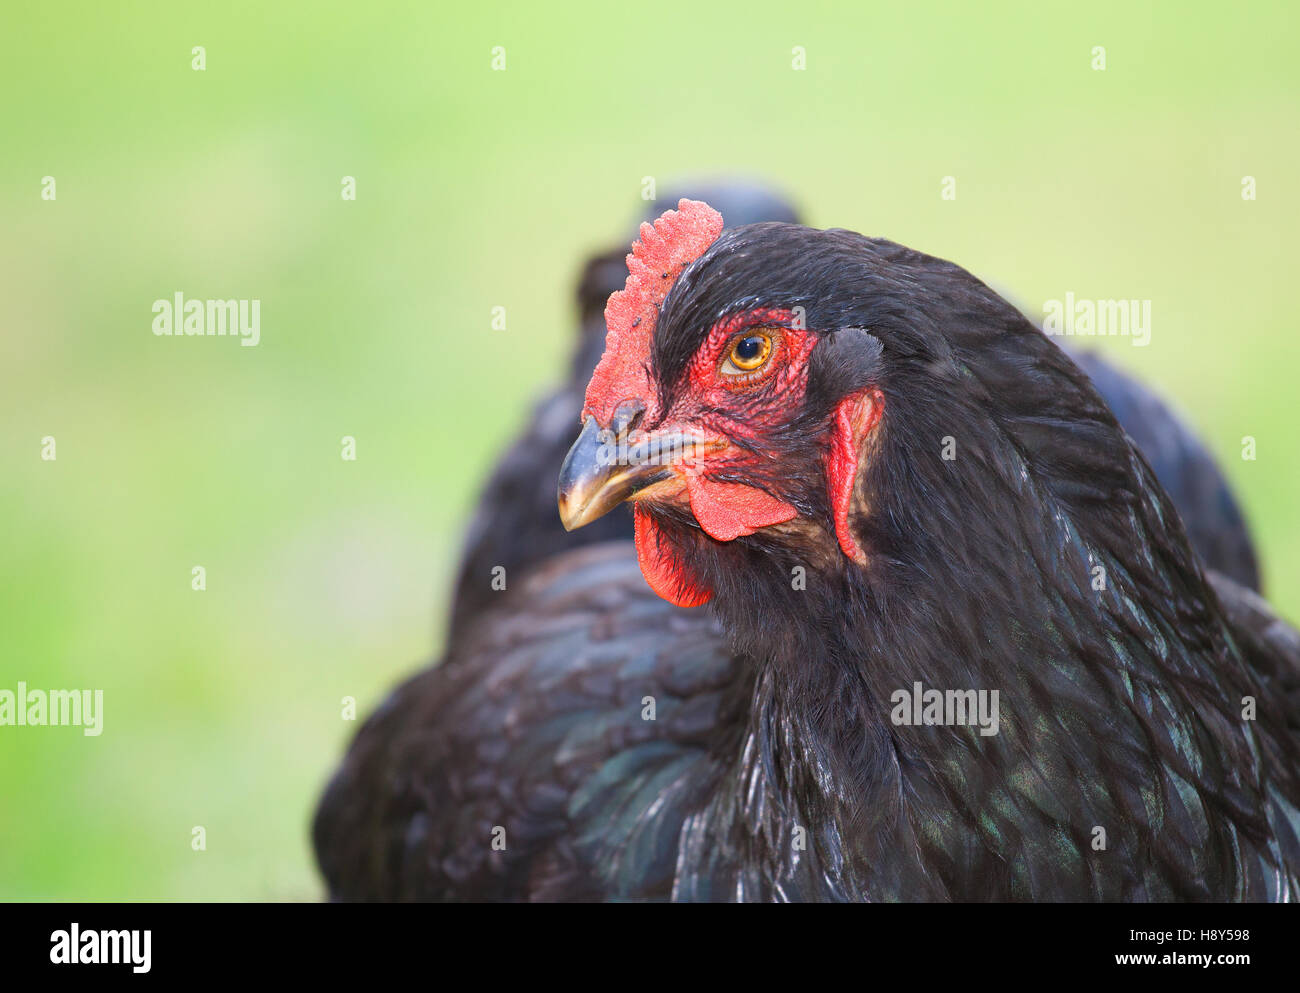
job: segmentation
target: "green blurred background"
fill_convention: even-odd
[[[94,739],[73,728],[0,728],[0,897],[48,899],[315,899],[321,895],[306,836],[313,802],[356,724],[341,720],[341,698],[354,695],[364,717],[394,680],[435,653],[462,531],[482,476],[541,388],[561,376],[573,327],[572,286],[583,255],[623,238],[640,207],[641,179],[735,172],[769,179],[795,197],[811,223],[878,234],[960,262],[1041,318],[1042,301],[1063,296],[1152,299],[1150,347],[1113,337],[1096,344],[1175,401],[1219,457],[1242,498],[1263,553],[1267,593],[1286,616],[1300,618],[1294,302],[1299,138],[1295,6],[1085,4],[1087,12],[979,5],[862,4],[849,9],[759,2],[590,6],[381,4],[8,5],[0,32],[1,457],[0,687],[102,688],[105,733]],[[180,290],[188,296],[261,299],[261,343],[153,336],[151,302]],[[1242,436],[1257,438],[1258,461],[1241,460]],[[340,459],[342,436],[357,438],[357,461]],[[207,568],[207,591],[191,590],[192,566]],[[45,435],[57,438],[57,462],[39,458]],[[940,199],[942,177],[957,177],[957,200]],[[494,306],[506,307],[508,332],[490,328]],[[1241,199],[1245,175],[1257,177],[1258,201]],[[346,175],[357,177],[356,202],[339,197]],[[191,850],[193,826],[206,828],[207,851]],[[45,175],[57,179],[57,201],[40,199]],[[496,45],[506,47],[506,72],[489,68]],[[194,45],[206,47],[206,71],[191,70]],[[806,48],[807,70],[791,69],[793,46]],[[1106,71],[1090,68],[1096,45],[1106,46]]]

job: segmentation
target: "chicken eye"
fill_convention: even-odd
[[[758,369],[766,363],[772,351],[772,338],[762,331],[747,334],[736,341],[730,350],[722,368],[723,373],[732,375],[751,372]]]

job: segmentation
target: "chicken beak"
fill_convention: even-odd
[[[641,490],[672,477],[673,471],[659,456],[658,449],[642,441],[629,445],[629,433],[637,418],[620,419],[625,427],[620,433],[601,429],[593,417],[588,416],[579,436],[570,449],[561,468],[558,485],[558,504],[560,517],[566,531],[572,531],[596,520]]]

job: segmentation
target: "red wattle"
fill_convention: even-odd
[[[712,598],[712,590],[702,584],[688,570],[683,562],[675,556],[671,548],[665,545],[659,527],[648,512],[639,507],[634,507],[634,530],[638,561],[644,577],[651,588],[658,596],[680,607],[688,608],[703,605]]]
[[[687,476],[687,487],[693,515],[704,531],[716,540],[729,541],[737,537],[750,534],[763,527],[792,520],[797,514],[796,508],[762,490],[742,484],[718,482],[699,476]]]

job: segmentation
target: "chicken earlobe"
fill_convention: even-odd
[[[837,539],[844,554],[858,565],[866,565],[867,557],[852,531],[850,519],[863,447],[868,436],[880,420],[884,406],[883,394],[877,389],[870,389],[844,398],[837,404],[830,434],[830,445],[826,468],[827,483]]]

